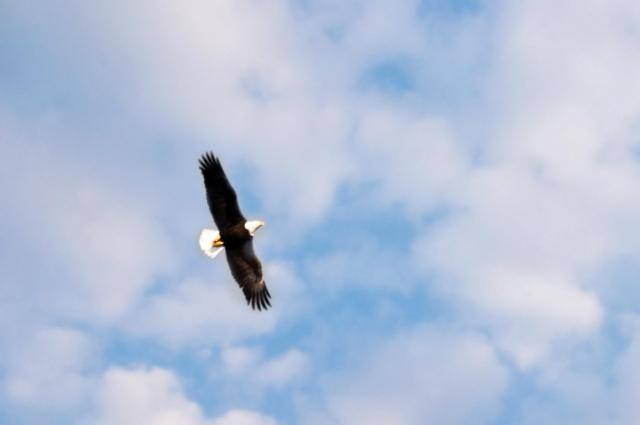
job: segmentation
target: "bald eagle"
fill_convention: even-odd
[[[262,266],[254,251],[252,240],[257,230],[265,225],[264,221],[256,220],[247,221],[240,210],[235,191],[229,182],[218,158],[208,151],[199,159],[199,167],[204,179],[207,202],[217,229],[203,229],[200,235],[199,244],[204,254],[214,259],[221,250],[225,249],[228,264],[233,277],[241,288],[248,304],[254,309],[263,310],[271,306],[270,301],[271,296],[266,286],[262,271]]]

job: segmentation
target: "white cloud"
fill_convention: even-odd
[[[373,352],[363,352],[358,357],[361,361],[358,369],[330,383],[332,389],[327,392],[328,417],[341,424],[422,424],[426,423],[451,424],[478,424],[490,422],[498,412],[501,397],[507,386],[507,372],[500,364],[493,350],[481,336],[427,327],[401,333],[389,340],[381,343]]]
[[[237,410],[231,410],[223,416],[213,421],[212,425],[277,425],[277,423],[274,419],[260,415],[256,413],[247,411]]]
[[[105,373],[98,395],[99,413],[95,424],[139,424],[143,423],[163,425],[176,424],[193,425],[205,423],[201,410],[197,404],[185,398],[181,385],[175,376],[170,372],[159,368],[131,370],[116,368],[112,368]]]
[[[21,122],[4,128],[5,136],[0,143],[0,149],[5,161],[1,173],[0,192],[13,200],[4,213],[8,226],[8,234],[16,240],[12,251],[7,253],[10,259],[10,275],[18,282],[6,291],[24,291],[33,295],[27,299],[40,314],[96,322],[112,322],[123,315],[152,282],[152,278],[171,268],[171,248],[159,226],[145,206],[121,188],[112,187],[108,183],[94,177],[91,167],[80,163],[75,155],[51,148],[56,136],[35,136],[42,129],[36,125],[27,131]]]
[[[506,167],[494,167],[493,169],[476,171],[466,189],[461,209],[415,245],[415,260],[417,265],[428,273],[436,272],[438,289],[475,310],[472,319],[490,324],[500,336],[498,342],[515,356],[521,366],[528,366],[543,358],[550,344],[559,338],[590,336],[597,330],[603,317],[602,307],[594,291],[586,288],[585,277],[602,265],[611,249],[610,236],[599,215],[566,192],[548,185],[523,171]]]
[[[379,182],[382,195],[380,201],[383,205],[400,201],[412,214],[420,214],[440,205],[457,191],[457,186],[462,183],[468,166],[464,153],[456,145],[456,141],[449,130],[446,121],[432,116],[394,109],[386,110],[372,108],[363,115],[359,124],[356,139],[360,150],[359,155],[362,177]]]
[[[236,378],[241,377],[244,382],[250,381],[252,386],[256,385],[262,388],[283,388],[288,384],[300,379],[309,367],[308,356],[300,350],[293,348],[281,354],[265,360],[260,348],[228,347],[222,350],[221,355],[225,373]]]
[[[280,387],[295,379],[299,378],[305,371],[308,366],[308,360],[306,355],[302,352],[296,349],[291,349],[279,356],[268,360],[260,367],[260,371],[257,373],[257,377],[264,385]]]
[[[528,275],[521,270],[501,270],[477,277],[478,289],[467,294],[466,301],[480,311],[479,315],[488,317],[487,321],[492,325],[499,344],[514,356],[519,365],[525,367],[531,366],[545,357],[550,344],[559,341],[576,341],[594,335],[603,318],[603,310],[595,294],[581,290],[575,282],[556,276],[541,273]],[[521,331],[526,328],[526,332]]]
[[[94,419],[89,423],[104,425],[136,425],[140,424],[159,425],[273,425],[277,423],[272,419],[253,412],[238,410],[232,410],[219,418],[207,418],[200,407],[185,396],[183,387],[175,375],[170,371],[159,368],[138,368],[134,369],[112,368],[105,372],[97,396],[97,409]]]
[[[255,368],[255,367],[261,359],[262,355],[259,349],[246,347],[227,347],[221,351],[221,359],[224,365],[224,370],[231,375],[236,375],[247,372]]]
[[[49,327],[36,330],[21,341],[12,341],[10,345],[3,350],[3,357],[0,363],[6,372],[2,384],[4,394],[15,404],[36,410],[53,412],[57,414],[80,409],[82,401],[86,399],[93,385],[93,378],[90,372],[91,368],[96,362],[97,348],[94,341],[87,335],[79,331],[58,327]]]
[[[619,332],[614,343],[607,335],[602,334],[586,343],[579,346],[569,348],[569,352],[549,359],[531,375],[531,385],[538,390],[528,393],[513,411],[513,422],[530,425],[543,423],[553,425],[559,425],[569,423],[579,423],[587,425],[597,425],[612,424],[619,425],[636,423],[639,418],[636,399],[637,389],[640,382],[637,363],[639,341],[638,315],[623,315],[614,319]]]

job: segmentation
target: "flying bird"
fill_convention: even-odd
[[[259,220],[253,220],[247,221],[240,210],[235,190],[230,184],[218,158],[208,151],[199,159],[199,167],[204,179],[207,202],[217,229],[202,229],[199,239],[199,245],[204,254],[213,259],[225,248],[227,260],[232,276],[241,288],[248,304],[254,309],[263,310],[271,306],[270,300],[271,296],[265,282],[261,264],[254,251],[252,240],[257,230],[264,226],[266,222]]]

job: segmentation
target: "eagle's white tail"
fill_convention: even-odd
[[[199,245],[204,254],[211,258],[215,258],[219,254],[223,247],[214,247],[213,244],[215,240],[219,238],[219,231],[211,229],[203,229],[200,234],[199,241]]]

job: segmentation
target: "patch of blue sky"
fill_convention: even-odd
[[[409,91],[415,88],[415,82],[411,68],[410,60],[404,59],[391,59],[375,64],[363,73],[362,79],[360,84],[365,89],[372,89],[383,92],[394,93],[401,93]]]
[[[629,256],[622,256],[607,264],[591,277],[591,284],[598,288],[599,295],[604,305],[613,310],[625,313],[631,313],[636,314],[640,312],[640,288],[638,285],[638,276],[640,276],[640,265],[634,259]]]
[[[418,15],[423,16],[431,14],[435,14],[443,18],[447,18],[454,19],[480,12],[485,5],[485,2],[481,0],[421,0],[419,6]]]
[[[379,95],[378,102],[404,105],[428,113],[446,117],[453,122],[463,124],[458,131],[478,131],[473,127],[476,108],[485,108],[486,96],[484,87],[489,66],[484,54],[489,47],[483,41],[448,51],[442,51],[438,41],[433,43],[432,48],[424,50],[424,56],[418,60],[414,57],[399,57],[382,60],[370,65],[362,71],[357,86],[360,91]]]

